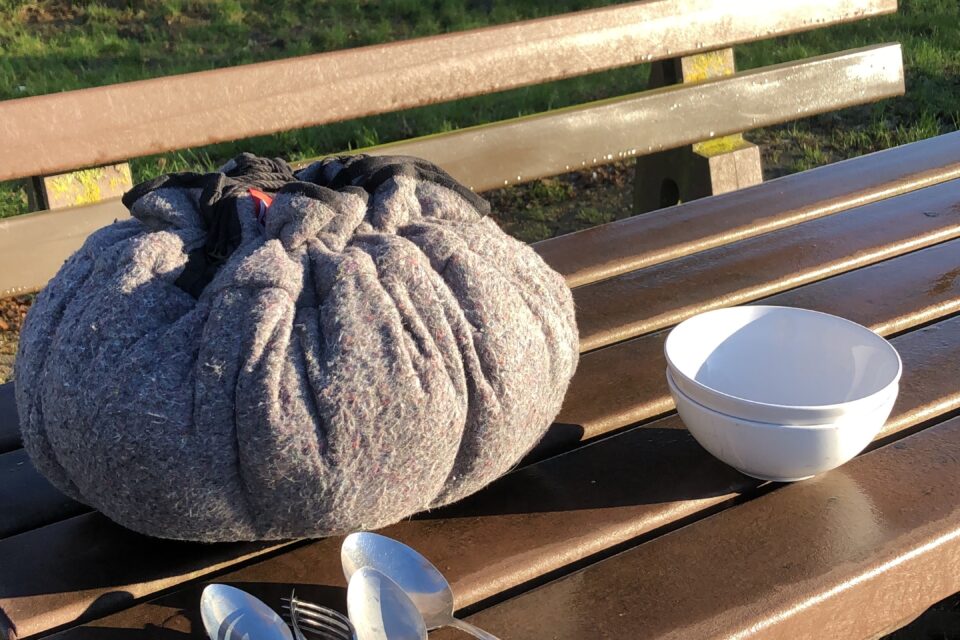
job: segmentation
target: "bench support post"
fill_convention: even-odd
[[[643,213],[682,202],[730,191],[760,183],[762,175],[759,147],[747,141],[739,133],[697,143],[689,147],[673,149],[638,158],[634,186],[634,213]],[[692,83],[733,74],[735,70],[733,48],[653,63],[649,87],[654,88],[681,83]]]
[[[79,170],[73,172],[32,178],[28,190],[31,210],[58,209],[93,203],[106,199],[118,197],[132,187],[132,177],[129,165],[126,162],[112,165]]]

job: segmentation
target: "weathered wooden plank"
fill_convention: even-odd
[[[782,638],[817,640],[823,638],[876,638],[960,588],[960,418],[955,418],[865,455],[822,477],[789,486],[652,541],[474,616],[469,620],[503,637],[541,639],[548,627],[550,638],[642,638],[657,639]],[[452,639],[455,635],[441,632],[435,638]]]
[[[790,175],[744,190],[677,206],[543,241],[534,245],[539,254],[555,269],[564,275],[571,286],[579,286],[790,226],[960,177],[960,131]]]
[[[756,303],[800,307],[842,316],[870,327],[882,335],[888,336],[960,311],[960,239],[949,242],[763,299]],[[622,427],[666,413],[675,408],[663,375],[666,365],[662,346],[669,330],[663,330],[583,355],[555,426],[533,452],[535,456],[543,456],[570,448],[579,439],[588,440]]]
[[[653,0],[475,30],[322,54],[0,102],[0,137],[6,146],[0,158],[0,180],[52,173],[150,154],[349,119],[477,95],[776,36],[896,11],[896,0],[799,0],[789,3],[768,3],[761,12],[752,5],[715,0]]]
[[[868,47],[744,72],[731,76],[688,85],[677,85],[432,136],[382,145],[368,151],[378,154],[401,154],[428,158],[476,192],[658,151],[753,128],[788,121],[857,104],[867,103],[904,92],[900,44]]]
[[[554,573],[610,553],[638,537],[659,533],[729,505],[733,498],[751,495],[762,482],[743,476],[710,456],[691,438],[676,415],[602,440],[517,471],[458,504],[388,528],[383,532],[413,545],[444,571],[452,583],[458,609],[518,589],[527,589]],[[902,429],[927,415],[927,407],[960,408],[960,392],[952,366],[960,355],[960,317],[902,335],[894,341],[904,360],[904,379],[913,377],[918,383],[904,385],[892,422]],[[339,562],[339,537],[312,543],[279,556],[218,577],[217,581],[235,583],[257,594],[276,607],[291,585],[300,595],[328,605],[342,606],[344,582]],[[95,623],[95,627],[62,634],[61,640],[95,637],[86,634],[126,628],[159,628],[201,639],[203,630],[194,623],[201,585],[196,585]],[[30,598],[10,598],[6,578],[0,588],[0,606],[39,625],[47,595]],[[27,544],[18,551],[27,554],[22,562],[36,562]],[[496,626],[502,638],[514,637],[512,631]],[[633,567],[634,578],[643,574],[643,567]],[[111,610],[94,606],[91,615]],[[0,541],[0,561],[8,558]],[[641,634],[609,637],[646,637]],[[25,607],[36,607],[31,615]]]
[[[0,298],[39,290],[53,277],[69,256],[81,247],[91,233],[119,219],[129,217],[129,213],[118,200],[109,200],[97,204],[58,210],[44,211],[11,217],[0,220]]]
[[[574,292],[581,332],[581,351],[594,349],[675,324],[697,313],[723,306],[742,304],[792,288],[960,236],[960,184],[960,179],[928,188],[702,252],[577,288]]]

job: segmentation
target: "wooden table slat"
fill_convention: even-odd
[[[759,300],[755,303],[806,308],[841,316],[865,325],[883,335],[891,335],[960,311],[960,239],[941,244]],[[618,428],[666,413],[674,408],[663,373],[666,367],[662,346],[669,330],[665,329],[583,355],[555,426],[533,452],[540,457],[568,449],[579,439],[588,440]]]
[[[935,602],[960,590],[960,418],[953,419],[865,455],[814,480],[794,484],[642,545],[471,617],[471,621],[502,637],[522,639],[642,638],[646,639],[779,638],[803,639],[876,637],[895,628],[909,611],[916,615]],[[459,637],[442,631],[430,636],[438,640]]]
[[[667,208],[536,243],[534,247],[551,266],[564,275],[571,286],[579,286],[671,260],[711,248],[783,228],[960,177],[960,131],[851,159],[776,179],[748,188]]]
[[[734,498],[748,496],[762,484],[722,464],[697,445],[675,415],[601,440],[511,473],[483,491],[455,505],[388,528],[383,533],[402,540],[420,550],[445,573],[452,583],[458,609],[513,590],[531,588],[553,573],[608,554],[640,536],[668,530],[729,505]],[[960,406],[954,363],[960,358],[960,317],[906,333],[893,341],[904,359],[904,385],[891,422],[903,431],[927,416],[929,406],[944,412]],[[217,577],[217,581],[234,583],[264,598],[269,605],[280,607],[279,599],[294,584],[299,595],[342,608],[344,581],[339,564],[339,537],[314,542],[269,559]],[[150,627],[204,637],[196,619],[196,608],[202,584],[196,584],[96,622],[94,626],[57,635],[60,640],[89,638],[92,628],[99,632]],[[76,596],[75,592],[11,598],[7,578],[0,587],[0,606],[23,620],[24,627],[33,630],[42,627],[48,606]],[[0,541],[0,563],[13,558],[15,578],[29,566],[46,571],[48,566],[28,544],[13,552]],[[93,617],[111,610],[95,604],[90,593],[84,601]],[[71,591],[88,583],[75,574],[76,584],[65,584]],[[547,619],[538,619],[540,639]],[[512,630],[501,637],[514,638]]]
[[[578,307],[582,351],[587,351],[672,325],[703,311],[744,303],[960,236],[960,206],[956,205],[960,180],[955,180],[724,246],[574,289],[574,297]]]

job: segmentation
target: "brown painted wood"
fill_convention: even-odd
[[[385,145],[365,150],[373,154],[395,154],[419,156],[439,164],[461,181],[479,191],[648,152],[751,127],[762,126],[902,93],[903,81],[900,46],[886,45],[830,55],[797,63],[750,71],[725,80],[647,92],[472,128]],[[0,295],[41,288],[90,232],[128,213],[116,201],[96,206],[73,209],[57,214],[47,213],[16,217],[0,222]],[[750,108],[744,107],[744,96],[750,96]],[[776,85],[776,93],[764,90]]]
[[[896,0],[799,0],[788,4],[770,3],[763,10],[722,0],[653,0],[476,30],[303,57],[0,102],[0,137],[6,145],[0,160],[0,180],[52,173],[145,155],[349,119],[477,95],[756,40],[896,11]]]
[[[624,159],[756,127],[771,125],[904,93],[901,46],[888,44],[858,49],[743,72],[730,77],[648,91],[456,131],[379,146],[372,153],[410,155],[432,160],[472,189],[481,191]]]
[[[573,285],[577,286],[809,220],[920,188],[960,177],[960,133],[953,133],[785,177],[757,187],[703,201],[686,204],[538,243],[535,249]],[[56,212],[44,212],[0,220],[0,297],[40,289],[74,250],[95,230],[129,214],[118,200]]]
[[[574,289],[575,302],[580,310],[581,350],[587,351],[675,324],[697,313],[719,307],[746,303],[766,296],[960,236],[960,179],[752,238]]]
[[[639,537],[662,532],[727,506],[735,497],[753,494],[762,482],[741,475],[712,457],[696,444],[675,415],[518,470],[457,505],[387,528],[385,533],[413,545],[439,567],[452,582],[457,607],[469,606],[513,589],[528,589],[555,571],[567,571],[571,564],[594,560]],[[925,415],[928,406],[960,408],[960,394],[953,366],[960,354],[960,317],[902,335],[894,341],[904,360],[904,380],[920,374],[923,378],[905,385],[894,411],[894,421],[902,426]],[[339,538],[318,541],[218,577],[217,581],[234,583],[264,598],[270,604],[279,607],[279,599],[293,585],[303,597],[342,608],[344,582],[339,563]],[[106,638],[124,628],[180,631],[198,639],[204,636],[196,621],[200,585],[195,585],[96,623],[95,630]],[[42,597],[11,599],[6,577],[0,588],[0,605],[36,625],[49,624]],[[60,640],[95,637],[89,628],[59,635]],[[512,631],[498,626],[496,630],[505,638],[515,637]],[[0,541],[0,561],[9,558]],[[32,555],[18,562],[34,562]],[[96,613],[110,610],[94,606]],[[634,567],[634,578],[643,572]]]
[[[888,336],[960,311],[960,239],[942,244],[760,300],[757,304],[771,304],[806,308],[842,316],[870,327],[879,333]],[[534,451],[534,456],[544,456],[573,447],[578,439],[587,440],[616,429],[666,413],[674,408],[663,374],[666,367],[662,346],[669,330],[663,330],[583,355],[556,424]]]
[[[555,269],[564,275],[571,286],[579,286],[678,258],[697,252],[776,230],[950,180],[960,178],[960,131],[856,158],[773,180],[755,187],[673,207],[543,241],[534,245],[539,254]]]
[[[0,589],[0,609],[15,626],[18,637],[24,638],[76,619],[128,607],[134,598],[175,586],[280,547],[275,543],[244,543],[208,545],[151,539],[117,526],[98,513],[89,513],[0,541],[3,570]],[[33,610],[29,616],[24,616],[26,606]]]
[[[865,455],[822,477],[788,486],[636,548],[473,616],[470,620],[497,634],[515,639],[552,637],[557,639],[608,638],[682,639],[691,638],[779,638],[804,639],[877,637],[908,616],[918,614],[938,600],[960,590],[960,417]],[[454,638],[452,633],[437,633],[432,638]]]
[[[944,297],[935,302],[931,302],[932,298],[919,298],[920,304],[917,317],[925,317],[929,319],[936,316],[939,313],[945,313],[949,312],[951,302],[955,297],[950,287],[955,283],[955,274],[951,275],[949,270],[953,270],[948,259],[941,257],[945,262],[940,263],[942,267],[934,280],[928,280],[926,285],[922,290],[928,293],[935,291],[941,291]],[[896,429],[906,429],[920,421],[956,406],[955,401],[952,396],[948,394],[943,396],[938,400],[913,410],[904,410],[898,415],[907,416],[894,423]],[[956,337],[948,333],[946,334],[941,334],[939,339],[941,343],[938,347],[942,353],[944,353],[951,357],[956,355],[949,351],[951,344],[956,347],[957,343]],[[949,371],[950,361],[938,360],[934,358],[929,358],[929,366],[933,375],[940,373],[945,369]],[[152,589],[155,589],[157,584],[164,584],[171,586],[178,584],[178,578],[169,576],[163,576],[146,589],[143,593],[146,594],[153,593]],[[904,260],[912,257],[921,256],[928,252],[942,250],[943,247],[952,246],[948,243],[932,249],[927,249],[917,254],[909,255],[899,259]],[[907,283],[913,283],[909,286],[917,286],[918,280],[911,280],[910,269],[903,270],[907,275],[902,282]],[[832,282],[839,282],[842,278],[836,278],[819,283],[815,286],[825,286]],[[895,320],[889,324],[891,327],[896,326],[899,321],[895,319],[901,316],[894,314],[889,315]],[[86,515],[66,521],[69,523],[79,521],[85,521]],[[9,540],[26,539],[22,536],[17,536]],[[53,600],[53,608],[56,610],[58,601]],[[6,603],[0,601],[0,607],[6,608]],[[111,540],[110,535],[106,535],[106,540],[108,544]],[[102,605],[106,607],[110,600],[108,598]],[[143,565],[138,569],[135,568],[131,571],[143,570]],[[68,610],[74,605],[68,604],[65,608]],[[109,556],[104,555],[100,559],[102,561]],[[950,254],[944,251],[943,256],[949,256]],[[55,527],[64,525],[64,522],[57,525],[52,525]],[[918,392],[926,392],[926,390],[918,390]],[[106,553],[102,548],[100,553]],[[104,525],[111,528],[113,525]],[[52,527],[47,527],[46,530],[50,530]],[[879,265],[876,270],[884,265]],[[950,267],[950,269],[944,270],[946,267]],[[24,535],[32,535],[33,532]],[[110,609],[106,608],[101,610],[103,611]],[[93,513],[89,515],[93,518]],[[60,530],[61,534],[65,530]],[[52,604],[49,600],[47,604]],[[205,571],[205,568],[199,571]],[[130,547],[136,546],[131,544]],[[935,275],[931,273],[927,275]],[[186,561],[190,561],[188,557]]]
[[[960,239],[946,243],[765,299],[761,303],[803,307],[840,315],[867,325],[886,336],[960,311]],[[584,355],[567,395],[564,407],[550,431],[527,458],[528,463],[568,450],[580,442],[671,411],[673,407],[662,372],[666,366],[662,353],[665,330]],[[39,476],[28,461],[25,466],[21,452],[0,456],[0,538],[65,519],[86,509],[64,497]]]

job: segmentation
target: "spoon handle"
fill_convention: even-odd
[[[481,640],[500,640],[499,638],[463,620],[452,618],[448,626],[456,628]]]

